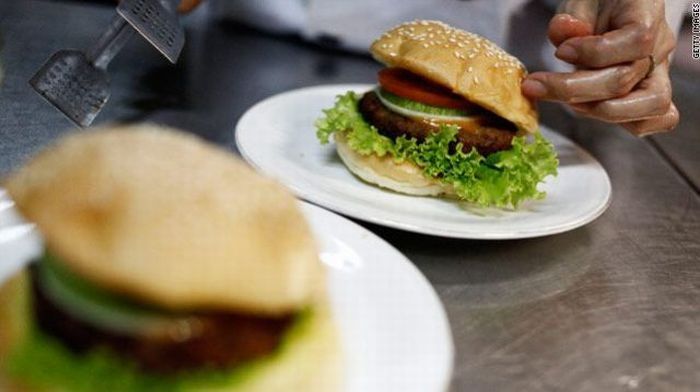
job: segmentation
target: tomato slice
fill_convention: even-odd
[[[465,98],[454,93],[448,89],[442,86],[430,81],[402,68],[393,67],[382,69],[378,74],[378,80],[381,87],[387,91],[401,97],[422,103],[427,105],[455,109],[467,109],[474,108],[475,105],[468,102]]]

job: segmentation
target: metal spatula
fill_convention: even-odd
[[[184,30],[180,24],[176,11],[179,0],[121,0],[116,12],[165,56],[171,63],[176,63],[180,53],[184,45]]]
[[[134,29],[160,51],[169,60],[175,64],[184,44],[184,32],[180,24],[174,7],[165,0],[122,0],[117,8],[117,14],[94,46],[86,53],[75,50],[62,50],[54,54],[30,80],[30,84],[36,91],[78,125],[84,127],[89,126],[108,100],[110,95],[109,87],[110,83],[106,68],[113,58],[122,48],[133,34]]]

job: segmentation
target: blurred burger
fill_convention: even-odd
[[[22,214],[37,225],[45,240],[45,256],[0,288],[0,390],[39,391],[334,391],[338,377],[338,344],[327,306],[323,272],[310,231],[293,197],[278,184],[258,175],[230,155],[189,136],[150,126],[106,129],[68,137],[30,161],[28,165],[14,173],[5,185]]]
[[[350,171],[367,182],[402,193],[417,195],[451,195],[463,200],[486,206],[516,206],[524,200],[544,197],[536,186],[549,175],[554,175],[558,164],[553,146],[538,133],[537,113],[533,103],[521,95],[521,82],[526,75],[525,67],[515,58],[482,37],[433,21],[415,21],[400,25],[382,35],[370,48],[373,56],[388,67],[379,71],[377,87],[359,97],[353,91],[338,97],[334,107],[324,111],[324,116],[317,121],[317,136],[322,143],[327,143],[333,135],[339,155]]]

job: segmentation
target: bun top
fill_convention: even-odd
[[[33,159],[8,180],[7,189],[22,214],[37,225],[44,236],[47,248],[75,273],[112,291],[158,306],[175,310],[231,310],[262,314],[278,314],[290,312],[305,306],[322,292],[322,271],[310,230],[292,195],[278,183],[258,175],[231,154],[207,144],[192,136],[151,125],[143,125],[90,131],[69,136]]]
[[[385,33],[372,44],[370,51],[377,60],[389,66],[403,68],[449,88],[456,93],[513,123],[522,131],[532,133],[536,132],[538,125],[537,114],[534,104],[521,94],[521,82],[528,73],[523,65],[514,57],[508,54],[492,42],[478,35],[453,28],[441,22],[435,21],[413,21],[398,26]]]

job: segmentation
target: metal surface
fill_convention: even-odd
[[[412,234],[362,223],[404,252],[435,286],[448,311],[457,351],[452,390],[466,391],[700,391],[700,197],[649,141],[636,139],[609,125],[573,119],[552,105],[542,105],[543,122],[567,135],[595,155],[609,171],[613,186],[613,201],[607,213],[590,225],[568,233],[540,239],[490,242],[449,240]],[[292,88],[329,83],[364,83],[373,81],[380,66],[368,58],[335,53],[289,39],[281,39],[207,21],[197,13],[189,20],[188,43],[177,66],[165,68],[146,44],[125,47],[125,54],[115,59],[112,102],[97,121],[148,120],[178,126],[233,150],[233,127],[243,111],[261,99]],[[26,157],[71,129],[71,124],[45,105],[25,86],[28,75],[45,57],[67,43],[79,47],[90,41],[92,31],[108,22],[110,9],[75,4],[24,0],[17,2],[0,2],[0,24],[6,44],[2,54],[7,68],[5,84],[0,88],[0,174],[20,165]],[[676,100],[688,109],[700,106],[700,77],[676,79]],[[678,135],[699,134],[698,125],[684,117],[677,131]],[[700,144],[684,146],[696,156],[700,156]],[[676,160],[673,150],[666,152]],[[66,24],[65,17],[76,19]]]
[[[168,8],[159,0],[121,0],[117,8],[117,12],[128,22],[145,38],[155,47],[172,63],[176,63],[184,44],[185,39],[184,32],[174,8]]]
[[[107,66],[128,41],[134,32],[125,20],[119,16],[115,16],[106,30],[91,49],[86,53],[74,50],[62,50],[54,54],[37,72],[32,78],[29,83],[38,93],[78,125],[85,127],[91,124],[107,102],[110,95],[110,85],[109,76],[106,71]]]
[[[683,99],[674,101],[686,123],[699,125],[695,127],[680,127],[671,134],[652,137],[654,143],[665,156],[683,173],[687,180],[696,190],[700,191],[700,155],[697,150],[700,143],[700,133],[697,128],[700,124],[700,116],[699,103],[697,99]],[[677,70],[675,77],[677,82],[674,87],[675,96],[688,97],[695,97],[698,93],[698,72],[692,72],[688,70]],[[689,41],[693,40],[691,34],[687,34],[684,38]]]
[[[108,65],[130,39],[133,34],[133,30],[125,20],[119,16],[115,16],[107,29],[98,40],[96,44],[87,52],[87,59],[98,69],[106,70]]]
[[[91,62],[82,52],[73,50],[61,50],[53,55],[37,72],[32,78],[29,83],[40,95],[78,125],[85,127],[90,125],[99,112],[109,99],[109,78],[104,69],[93,66]]]

